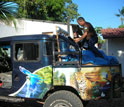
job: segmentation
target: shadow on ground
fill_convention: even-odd
[[[86,107],[124,107],[124,93],[122,93],[122,98],[117,98],[110,101],[111,100],[108,101],[104,99],[103,99],[96,101],[90,101],[87,105]],[[43,105],[39,103],[38,103],[35,101],[29,100],[31,101],[27,101],[23,103],[14,103],[0,102],[0,107],[43,107]]]

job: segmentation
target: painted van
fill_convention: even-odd
[[[79,47],[71,38],[61,35],[60,34],[58,40],[55,35],[51,36],[47,35],[21,35],[19,36],[14,36],[10,37],[0,38],[0,95],[5,97],[0,97],[2,101],[3,100],[10,100],[11,98],[32,99],[44,100],[44,107],[54,107],[58,106],[77,107],[83,107],[83,101],[96,100],[103,98],[108,98],[121,97],[121,64],[105,65],[95,65],[92,63],[82,64],[82,51]]]

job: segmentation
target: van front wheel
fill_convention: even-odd
[[[83,107],[82,101],[80,100],[78,96],[73,93],[68,91],[62,91],[64,90],[55,92],[52,94],[47,98],[43,107]]]

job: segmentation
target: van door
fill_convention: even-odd
[[[41,66],[41,62],[40,64],[41,59],[41,55],[40,54],[41,50],[40,41],[17,41],[13,43],[13,78],[12,78],[13,80],[13,84],[14,90],[18,90],[24,83],[26,80],[26,76],[27,76],[23,71],[23,74],[20,70],[21,66],[22,67],[26,69],[31,73],[33,73],[35,70],[40,68]]]
[[[39,98],[41,99],[46,93],[49,89],[52,83],[52,66],[50,66],[49,59],[50,56],[46,56],[51,54],[46,49],[46,45],[43,45],[43,43],[48,44],[48,43],[42,41],[44,40],[40,40],[38,41],[19,41],[12,43],[14,44],[13,49],[13,85],[13,93],[10,94],[10,96],[15,96],[29,98]],[[48,54],[46,55],[44,57],[45,52]],[[52,55],[51,56],[52,58]]]

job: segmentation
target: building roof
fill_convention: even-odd
[[[101,32],[104,39],[115,38],[124,38],[124,28],[117,28],[109,29],[111,28],[107,29],[102,29]]]

